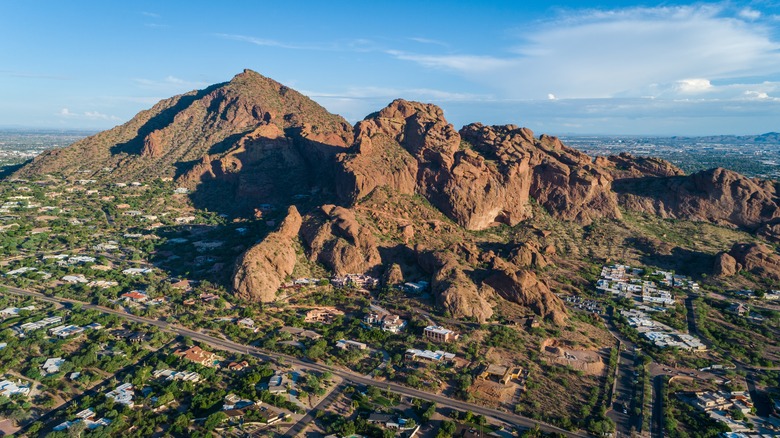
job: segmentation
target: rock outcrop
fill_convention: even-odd
[[[501,170],[515,163],[523,163],[517,170],[524,170],[528,174],[524,179],[530,177],[527,194],[514,194],[516,200],[525,200],[532,197],[553,216],[586,224],[599,217],[617,218],[621,217],[615,196],[611,191],[612,178],[610,174],[592,163],[590,157],[583,153],[565,146],[557,138],[543,135],[537,140],[531,130],[511,125],[489,127],[476,122],[461,129],[460,134],[467,143],[488,160],[493,160]]]
[[[295,242],[302,223],[302,219],[297,209],[291,206],[286,217],[277,231],[270,233],[264,240],[250,248],[240,257],[235,266],[233,278],[233,290],[236,295],[245,299],[263,302],[271,302],[275,300],[277,291],[287,276],[291,275],[296,263]]]
[[[534,243],[529,241],[530,242],[525,242],[512,250],[510,254],[509,261],[516,266],[520,268],[530,267],[531,268],[543,268],[551,263],[550,262],[544,253],[547,253],[549,255],[554,254],[554,247],[545,248],[544,252]]]
[[[737,274],[741,267],[733,256],[726,252],[721,252],[716,255],[712,273],[717,277],[729,277]]]
[[[306,223],[302,230],[302,236],[309,250],[310,259],[321,263],[339,275],[368,272],[379,266],[382,261],[379,253],[376,239],[370,230],[360,225],[352,211],[343,207],[331,205],[324,205],[320,210],[307,217]]]
[[[497,222],[514,225],[528,216],[528,191],[530,180],[526,161],[522,159],[504,163],[501,168],[494,167],[475,151],[461,148],[461,137],[443,116],[442,110],[434,105],[398,100],[355,126],[356,143],[350,152],[338,156],[341,167],[338,179],[339,193],[344,202],[351,204],[364,198],[380,185],[402,194],[421,194],[440,210],[467,229],[483,229]]]
[[[516,266],[496,257],[492,267],[493,274],[486,279],[484,283],[494,289],[497,294],[507,300],[529,308],[535,313],[557,324],[562,324],[567,316],[567,311],[563,302],[556,296],[552,292],[546,284],[538,278],[534,272],[524,269],[518,270]]]
[[[615,180],[630,178],[657,177],[682,176],[685,172],[666,160],[652,157],[636,157],[626,152],[606,157],[595,157],[594,164],[607,170]]]
[[[484,322],[492,316],[493,311],[483,292],[479,290],[477,286],[466,273],[454,253],[450,251],[426,251],[418,249],[421,267],[432,273],[431,290],[436,300],[437,305],[444,309],[454,318],[473,318],[480,322]]]
[[[716,168],[684,176],[626,179],[615,182],[614,189],[618,194],[620,203],[627,209],[667,218],[676,218],[689,220],[710,222],[715,224],[738,227],[751,231],[755,231],[763,226],[780,218],[780,213],[776,183],[772,181],[748,178],[738,173],[720,168]]]
[[[737,243],[730,249],[728,253],[720,253],[716,258],[713,274],[722,277],[734,275],[742,271],[746,271],[756,276],[768,278],[772,279],[776,281],[780,281],[780,255],[774,250],[766,245],[758,243]]]

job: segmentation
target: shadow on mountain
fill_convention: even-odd
[[[715,256],[707,253],[691,250],[679,247],[674,247],[667,253],[654,252],[653,248],[649,248],[637,239],[627,239],[627,243],[631,244],[644,253],[640,258],[642,265],[654,266],[664,270],[671,270],[678,274],[689,276],[693,278],[700,278],[702,273],[707,273],[711,272],[715,260]]]
[[[220,83],[198,91],[192,94],[181,96],[177,102],[173,106],[162,111],[158,114],[148,120],[144,125],[139,128],[136,136],[129,141],[123,143],[119,143],[111,147],[110,151],[112,155],[124,153],[131,155],[140,155],[144,145],[144,140],[151,132],[164,128],[172,123],[176,115],[191,105],[192,103],[208,94],[214,90],[225,85],[227,83]]]
[[[227,137],[223,140],[212,145],[208,150],[208,154],[213,155],[224,154],[222,153],[228,152],[231,148],[235,146],[241,138],[252,131],[252,129],[239,133],[233,134]]]
[[[32,161],[32,158],[22,163],[16,164],[11,164],[3,166],[0,166],[0,181],[6,178]]]
[[[159,228],[154,232],[159,238],[167,239],[165,243],[157,247],[150,260],[156,267],[169,272],[171,276],[201,281],[207,281],[229,287],[232,282],[233,266],[236,260],[246,249],[265,238],[275,227],[271,226],[265,221],[247,221],[240,223],[234,223],[206,225],[179,225]],[[269,220],[276,218],[281,215],[269,215]]]
[[[227,152],[219,159],[205,164],[202,160],[176,163],[176,176],[192,182],[197,181],[197,188],[189,195],[195,208],[242,217],[257,217],[258,212],[271,209],[286,211],[287,206],[294,204],[305,214],[309,200],[316,197],[318,205],[336,202],[334,178],[336,152],[344,149],[304,139],[287,137],[273,138],[260,137],[245,141],[239,153],[230,151],[244,135],[233,135],[231,142],[227,140],[213,147],[225,148]]]
[[[612,189],[617,195],[628,194],[640,196],[647,196],[657,198],[668,196],[670,195],[669,188],[682,185],[690,176],[670,176],[666,177],[651,177],[629,178],[615,180],[612,185]]]

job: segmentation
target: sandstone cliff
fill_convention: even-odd
[[[776,281],[780,280],[780,255],[774,250],[766,245],[758,243],[737,243],[726,253],[722,253],[718,254],[713,271],[713,275],[724,277],[734,275],[744,270],[756,276],[769,278]]]
[[[658,178],[636,178],[617,181],[614,186],[621,204],[627,209],[655,215],[665,218],[677,218],[698,221],[704,221],[722,225],[741,227],[754,232],[765,224],[780,218],[780,213],[776,183],[768,180],[751,179],[732,171],[719,168],[694,173],[688,176],[677,176]]]
[[[305,225],[302,230],[302,236],[309,250],[309,259],[317,261],[339,275],[354,273],[364,273],[378,267],[382,261],[378,249],[376,239],[370,230],[360,225],[352,211],[343,207],[331,205],[325,205],[319,211],[307,216]]]
[[[341,167],[338,180],[339,194],[346,203],[352,204],[366,197],[379,186],[386,186],[400,194],[421,194],[448,216],[467,229],[483,229],[496,222],[502,222],[514,225],[527,216],[528,187],[530,180],[526,163],[522,160],[506,164],[501,168],[494,167],[475,151],[462,149],[460,136],[444,117],[441,109],[433,105],[396,100],[387,107],[356,125],[355,132],[356,143],[349,153],[338,156]]]
[[[597,217],[620,218],[620,214],[615,197],[611,190],[612,177],[608,172],[591,163],[591,158],[583,153],[565,146],[557,138],[544,135],[536,139],[532,131],[512,125],[488,127],[478,123],[464,126],[460,132],[464,140],[485,157],[495,161],[500,169],[518,162],[526,163],[517,170],[525,170],[526,178],[531,178],[527,193],[513,195],[521,199],[533,198],[555,217],[587,224]]]
[[[424,269],[432,273],[431,290],[435,298],[437,305],[444,309],[454,318],[473,318],[480,322],[484,322],[492,316],[493,311],[483,292],[479,290],[477,286],[466,273],[463,267],[452,251],[429,251],[418,249],[420,262]]]
[[[235,266],[233,278],[233,289],[235,294],[242,298],[255,301],[270,302],[275,300],[276,292],[284,281],[293,271],[296,261],[295,242],[302,223],[302,219],[295,206],[290,206],[286,217],[277,231],[271,233],[262,241],[249,249],[240,257]]]
[[[524,269],[518,270],[516,266],[497,257],[493,261],[492,270],[493,274],[486,279],[484,283],[494,289],[497,294],[505,299],[529,308],[535,313],[557,324],[562,324],[567,316],[567,311],[563,302],[556,296],[552,292],[547,285],[542,281],[531,271]]]
[[[636,157],[626,152],[616,155],[605,157],[596,157],[594,164],[603,168],[609,172],[615,180],[620,179],[650,177],[658,177],[679,176],[684,175],[683,171],[667,161],[652,157]]]

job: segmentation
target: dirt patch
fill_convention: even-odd
[[[15,426],[13,421],[9,419],[0,420],[0,435],[5,436],[11,436],[21,428]]]
[[[542,344],[542,357],[548,362],[568,366],[585,374],[596,376],[601,375],[604,371],[605,365],[600,354],[596,351],[570,349],[553,339],[547,339]]]
[[[518,384],[512,383],[505,385],[493,381],[476,379],[470,388],[469,391],[476,399],[485,404],[493,407],[511,403],[515,394],[519,388]]]

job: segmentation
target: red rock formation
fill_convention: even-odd
[[[669,162],[664,160],[652,157],[637,157],[625,152],[618,155],[614,155],[607,157],[595,157],[594,164],[607,170],[615,180],[629,178],[656,177],[681,176],[684,172]]]
[[[774,250],[766,245],[758,243],[737,243],[732,247],[728,253],[721,253],[717,256],[713,274],[719,276],[730,276],[744,270],[758,277],[767,277],[776,281],[780,280],[780,255]]]
[[[418,258],[420,263],[426,271],[432,273],[431,290],[438,306],[444,309],[454,318],[473,318],[480,322],[484,322],[492,316],[493,312],[490,304],[483,293],[478,290],[477,286],[467,274],[453,251],[427,251],[418,247]]]
[[[773,181],[748,178],[738,173],[720,168],[695,173],[689,176],[679,176],[659,178],[644,178],[621,180],[615,183],[614,188],[618,192],[621,205],[628,209],[667,218],[675,218],[698,221],[704,221],[722,225],[740,227],[753,231],[780,218],[777,187]]]
[[[318,261],[339,275],[354,273],[365,273],[379,266],[382,261],[378,249],[376,239],[368,228],[360,226],[351,210],[342,207],[330,205],[326,205],[321,208],[321,213],[315,213],[307,217],[306,223],[302,230],[302,235],[309,249],[309,259]]]
[[[234,268],[233,283],[234,293],[241,298],[263,302],[271,302],[275,300],[277,291],[287,276],[292,274],[296,261],[295,242],[302,223],[302,218],[295,207],[291,206],[285,219],[277,231],[270,233],[264,240],[247,250],[238,260]]]
[[[512,302],[528,307],[535,313],[557,324],[562,324],[567,316],[567,311],[563,302],[551,292],[548,286],[531,271],[527,270],[518,270],[517,267],[496,257],[492,268],[493,274],[486,279],[484,283],[494,289],[498,295]]]
[[[536,140],[532,131],[512,125],[488,127],[478,123],[465,126],[460,132],[466,142],[488,159],[494,160],[503,172],[514,164],[521,164],[516,169],[525,173],[524,178],[528,178],[528,194],[514,195],[519,200],[533,198],[553,216],[586,224],[598,217],[620,218],[616,200],[610,189],[612,179],[610,175],[591,163],[590,157],[580,152],[563,145],[557,138],[543,135]]]

